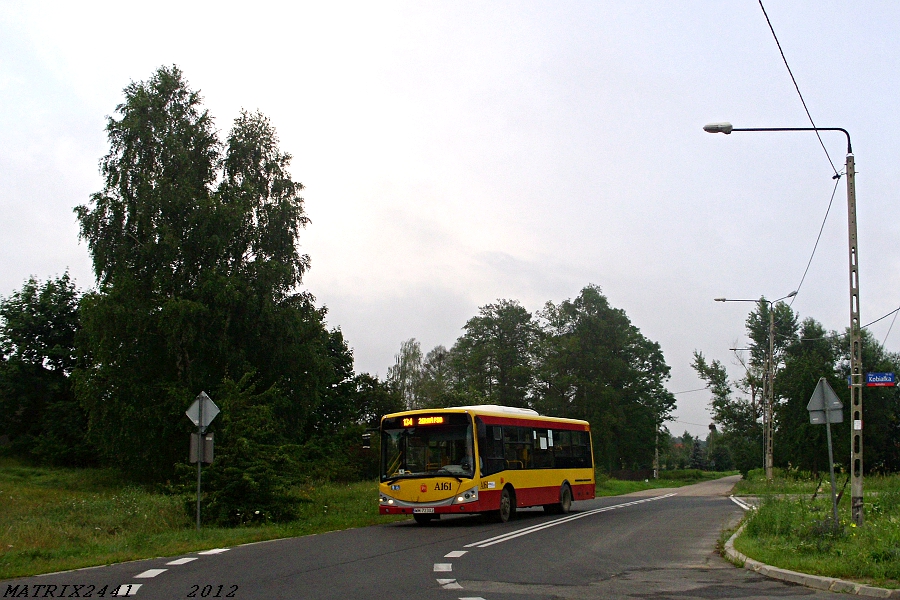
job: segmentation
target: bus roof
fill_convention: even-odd
[[[582,420],[540,415],[536,410],[498,405],[470,405],[444,408],[416,409],[386,415],[382,418],[395,417],[408,414],[416,414],[442,412],[464,412],[472,414],[511,418],[518,418],[532,420],[543,420],[559,422],[578,423],[589,425],[587,421]]]

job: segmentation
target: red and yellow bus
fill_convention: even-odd
[[[567,513],[573,501],[595,498],[595,479],[589,422],[543,416],[532,410],[492,405],[415,410],[385,415],[381,422],[380,514],[411,514],[420,525],[446,514],[491,513],[503,523],[513,517],[517,508],[541,506],[548,512]]]

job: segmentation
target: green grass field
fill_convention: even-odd
[[[852,580],[888,588],[900,588],[900,476],[881,477],[869,476],[864,479],[864,527],[851,525],[849,485],[838,507],[839,526],[834,528],[829,482],[803,474],[778,472],[773,482],[768,482],[757,472],[752,472],[749,478],[740,482],[735,489],[735,494],[757,496],[761,502],[759,508],[748,516],[745,531],[735,542],[735,548],[742,553],[763,563],[800,572]],[[840,490],[847,476],[841,476],[837,485]],[[820,492],[813,498],[817,487]]]
[[[378,515],[375,484],[370,482],[348,484],[312,483],[295,491],[302,499],[299,518],[291,523],[230,529],[207,527],[198,532],[194,520],[186,514],[181,497],[152,493],[135,486],[125,485],[115,472],[95,469],[55,469],[27,467],[8,460],[0,464],[0,575],[3,579],[158,556],[167,556],[216,547],[365,526],[397,519]]]
[[[11,459],[1,459],[0,466],[0,580],[18,577],[151,557],[176,555],[192,551],[364,526],[408,518],[379,516],[376,483],[311,483],[292,491],[301,499],[299,518],[287,524],[227,529],[204,526],[199,533],[192,517],[185,512],[183,497],[150,492],[124,482],[115,471],[96,469],[58,469],[26,466]],[[611,496],[658,487],[675,487],[722,475],[686,471],[668,474],[677,478],[645,482],[622,481],[598,476],[597,496]]]

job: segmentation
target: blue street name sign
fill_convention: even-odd
[[[866,373],[866,386],[870,387],[879,386],[896,386],[894,373],[890,372],[888,373]]]
[[[896,386],[895,374],[891,372],[886,373],[866,373],[865,384],[866,387],[889,387]],[[851,387],[851,378],[847,376],[848,387]]]

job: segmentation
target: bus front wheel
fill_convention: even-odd
[[[505,523],[514,517],[516,509],[515,496],[510,486],[506,486],[502,491],[500,501],[500,507],[496,514],[497,520],[502,523]]]

